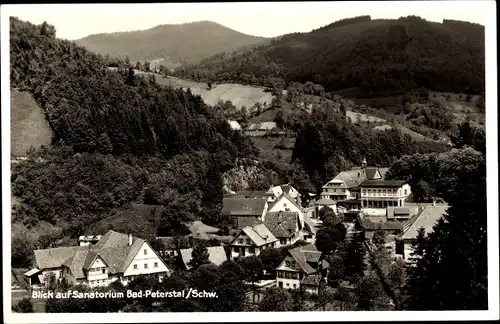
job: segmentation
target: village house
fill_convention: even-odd
[[[228,120],[229,126],[230,124],[231,129],[241,131],[241,129],[242,129],[240,124],[235,120]]]
[[[366,180],[360,184],[361,192],[361,207],[365,213],[386,213],[386,207],[390,206],[395,207],[404,207],[405,200],[408,198],[411,193],[411,188],[404,180]]]
[[[397,220],[391,221],[386,221],[385,215],[382,217],[376,217],[364,216],[359,213],[356,222],[357,227],[363,231],[364,238],[368,240],[372,239],[376,230],[380,228],[386,233],[386,235],[394,237],[398,235],[402,232],[403,223]]]
[[[298,213],[301,227],[304,227],[304,215],[305,211],[303,207],[299,203],[287,193],[284,193],[276,199],[273,203],[271,203],[268,209],[269,212],[276,212],[283,211],[287,212],[289,211]]]
[[[25,274],[31,286],[44,285],[47,273],[53,273],[60,281],[63,277],[69,282],[75,284],[85,284],[91,287],[108,285],[112,282],[118,280],[125,285],[136,277],[144,275],[156,275],[160,281],[172,272],[146,240],[110,230],[94,245],[52,248],[34,251],[36,263],[36,268]]]
[[[231,243],[230,245],[231,249],[231,259],[250,256],[258,256],[265,249],[278,246],[279,242],[278,240],[264,224],[256,224],[256,225],[244,227]]]
[[[225,197],[223,200],[223,204],[222,213],[227,214],[233,221],[238,229],[242,229],[243,227],[250,226],[257,223],[263,219],[263,217],[268,210],[268,204],[266,199],[245,198],[241,198]]]
[[[322,198],[315,202],[315,205],[318,211],[325,207],[328,207],[334,210],[335,210],[336,202],[328,198]]]
[[[289,250],[285,257],[276,269],[276,284],[279,288],[302,290],[317,295],[320,282],[326,278],[329,265],[325,260],[321,259],[322,253],[318,251],[312,243],[307,245],[298,247]]]
[[[290,196],[292,198],[300,205],[301,201],[301,196],[299,192],[292,186],[289,184],[286,184],[282,185],[269,187],[271,188],[265,194],[268,201],[269,202],[273,202],[281,196],[281,195],[286,194]]]
[[[209,261],[217,266],[219,266],[224,262],[228,260],[223,246],[214,246],[210,247],[206,247],[209,255]],[[191,262],[193,249],[189,248],[190,249],[181,249],[180,252],[182,262],[186,270],[191,270],[192,268],[189,262]]]
[[[383,180],[388,168],[371,167],[367,167],[366,159],[363,158],[362,165],[340,173],[322,187],[322,191],[320,197],[322,199],[329,199],[335,202],[337,206],[342,206],[348,210],[361,208],[361,200],[360,184],[366,180]]]
[[[191,247],[198,241],[209,241],[213,239],[220,240],[222,236],[216,235],[219,233],[220,229],[210,226],[205,224],[200,221],[195,221],[185,224],[191,233],[187,235],[183,235],[175,237],[171,236],[163,237],[156,237],[157,240],[161,242],[162,248],[157,251],[162,257],[177,256],[180,249],[186,249]]]
[[[397,255],[401,255],[403,259],[407,260],[410,263],[414,261],[411,256],[412,250],[413,252],[412,244],[416,243],[419,228],[424,228],[426,235],[428,235],[434,231],[433,227],[446,213],[448,206],[446,203],[434,203],[424,207],[422,211],[403,224],[401,235],[397,237],[395,250]]]
[[[265,214],[264,220],[264,224],[279,241],[279,246],[283,246],[290,245],[303,238],[302,229],[303,229],[300,223],[299,213],[295,212],[289,212],[280,211],[276,212],[269,212]]]

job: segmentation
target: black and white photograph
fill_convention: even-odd
[[[393,320],[499,319],[499,246],[496,5],[495,1],[383,1],[375,2],[320,1],[316,2],[253,2],[1,5],[3,294],[5,323],[235,322]]]

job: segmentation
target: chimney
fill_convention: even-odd
[[[128,237],[128,245],[131,246],[132,244],[133,239],[131,234],[129,234]]]
[[[364,156],[361,167],[362,169],[366,168],[367,164],[366,158]]]

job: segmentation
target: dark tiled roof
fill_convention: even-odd
[[[34,251],[37,268],[42,269],[40,270],[60,267],[64,264],[71,261],[77,252],[78,251],[83,251],[84,254],[88,253],[90,246],[73,246],[71,247],[62,247],[54,248],[39,250]]]
[[[365,169],[366,177],[366,179],[371,180],[375,179],[375,176],[378,170],[378,168],[374,167],[370,167]],[[382,177],[378,178],[379,179]]]
[[[393,187],[397,188],[402,186],[402,185],[406,183],[404,180],[364,180],[360,185],[360,187]]]
[[[276,238],[286,238],[293,237],[293,232],[289,231],[288,230],[284,228],[282,224],[281,224],[274,227],[270,227],[269,226],[270,230]]]
[[[278,227],[280,223],[284,229],[288,232],[288,236],[274,236],[279,237],[288,237],[293,235],[297,230],[300,225],[299,219],[299,215],[297,212],[283,211],[277,212],[270,212],[266,213],[264,220],[264,224],[274,233],[274,229]]]
[[[247,216],[261,216],[263,213],[267,202],[265,199],[251,198],[233,198],[227,197],[223,199],[223,212],[233,216],[240,216],[238,215]]]
[[[371,220],[364,218],[362,218],[358,216],[358,220],[359,220],[361,226],[366,230],[374,230],[378,229],[379,225],[383,230],[402,230],[403,227],[401,222],[397,221],[377,222],[372,222]]]
[[[241,217],[237,217],[237,228],[239,229],[243,229],[244,227],[251,226],[262,223],[262,222],[257,219],[256,217],[250,216],[239,216]]]
[[[321,276],[317,274],[311,274],[306,276],[305,276],[302,281],[303,286],[304,285],[315,286],[319,286],[319,284],[321,281]]]

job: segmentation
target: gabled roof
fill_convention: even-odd
[[[92,251],[98,252],[102,259],[106,262],[110,269],[109,273],[120,273],[124,272],[137,254],[142,246],[146,241],[132,236],[132,245],[128,246],[129,240],[129,236],[126,234],[120,233],[110,230],[104,236],[97,244],[91,247]]]
[[[265,209],[267,202],[265,199],[251,198],[235,198],[227,197],[223,199],[223,207],[222,212],[234,216],[242,215],[243,216],[261,216]]]
[[[231,128],[234,130],[241,130],[241,126],[240,125],[237,121],[233,120],[228,120],[228,124],[229,123]]]
[[[34,251],[37,268],[42,270],[47,269],[60,267],[66,262],[74,257],[77,251],[83,251],[87,253],[89,249],[89,246],[73,246],[71,247],[62,247],[39,250]]]
[[[318,200],[314,203],[317,205],[334,205],[336,204],[335,201],[332,200],[328,198],[323,198]]]
[[[227,258],[226,253],[223,246],[214,246],[212,247],[207,247],[208,252],[209,256],[209,261],[213,263],[218,266],[222,264],[223,262],[227,261]],[[189,264],[192,258],[192,254],[193,248],[188,248],[190,249],[181,249],[180,252],[181,258],[183,263],[187,270],[189,270],[192,268]]]
[[[293,236],[297,229],[300,229],[300,224],[299,215],[297,212],[285,211],[280,211],[276,212],[267,212],[264,218],[264,223],[269,230],[277,237],[288,237]],[[286,235],[280,230],[278,224],[286,230],[287,234]]]
[[[412,239],[416,238],[418,233],[418,229],[422,227],[425,229],[426,234],[433,232],[433,228],[440,218],[444,216],[448,208],[448,205],[437,205],[435,206],[427,206],[418,216],[417,214],[415,219],[411,219],[407,222],[413,222],[409,227],[404,233],[401,238],[404,239]]]
[[[205,224],[200,221],[194,221],[186,225],[188,228],[195,237],[197,233],[213,234],[218,233],[220,229],[210,226]]]
[[[268,244],[277,241],[277,239],[271,232],[264,224],[256,224],[258,225],[250,226],[246,227],[242,229],[242,232],[248,236],[256,246],[260,246]]]
[[[306,257],[303,250],[302,251],[302,247],[296,247],[298,248],[291,249],[288,251],[289,253],[295,260],[301,269],[301,270],[307,274],[311,274],[316,272],[316,269],[315,269],[308,264]]]
[[[382,179],[382,178],[379,172],[379,174],[377,174],[378,170],[378,168],[374,167],[370,167],[365,169],[366,177],[367,180],[371,180]],[[380,176],[381,177],[374,177],[376,176]]]
[[[405,184],[407,182],[403,180],[364,180],[360,185],[360,187],[376,187],[385,188],[389,187],[394,188],[398,188]]]
[[[302,212],[303,212],[303,208],[298,204],[297,203],[294,198],[287,194],[283,194],[277,198],[269,207],[268,210],[272,210],[273,207],[278,204],[278,202],[282,200],[282,199],[286,199],[288,200]]]
[[[315,286],[319,286],[319,284],[321,281],[321,276],[317,274],[311,274],[309,275],[308,275],[303,278],[301,283],[304,285]]]
[[[258,218],[252,216],[248,217],[249,216],[241,216],[237,217],[237,223],[236,227],[239,229],[243,229],[244,227],[253,226],[257,224],[261,224],[262,222],[257,219]]]
[[[365,230],[373,230],[373,231],[379,228],[379,226],[384,230],[402,230],[403,226],[402,222],[397,221],[375,222],[373,222],[369,219],[365,217],[360,217],[358,214],[358,219],[360,224],[363,228]]]
[[[287,238],[292,237],[294,236],[293,232],[290,231],[284,228],[282,224],[280,224],[274,227],[269,227],[274,236],[279,239],[282,238]]]

